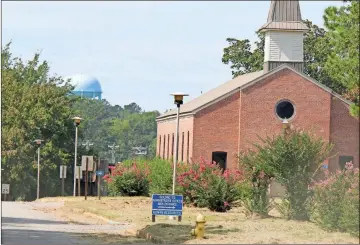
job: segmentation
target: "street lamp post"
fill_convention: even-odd
[[[82,119],[83,118],[77,117],[73,117],[72,119],[74,120],[75,128],[75,148],[74,165],[74,174],[73,191],[73,195],[75,198],[76,194],[76,176],[77,158],[77,150],[78,132],[78,126],[79,126]],[[80,171],[79,174],[80,176]]]
[[[184,96],[188,96],[188,94],[180,93],[182,92],[176,92],[178,93],[173,93],[169,95],[175,96],[174,97],[174,102],[177,106],[177,116],[176,120],[177,120],[176,126],[175,143],[175,148],[174,146],[175,152],[173,161],[174,166],[173,173],[173,183],[172,194],[175,195],[176,174],[176,167],[178,159],[178,147],[179,129],[179,121],[180,105],[183,104],[183,98]]]
[[[38,155],[37,170],[37,199],[39,199],[40,187],[40,147],[43,140],[39,139],[37,139],[34,141],[38,147],[37,151]]]

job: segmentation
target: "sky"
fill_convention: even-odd
[[[52,73],[66,77],[78,74],[84,74],[96,77],[101,82],[104,98],[112,104],[124,105],[135,102],[145,110],[156,110],[163,112],[174,107],[173,99],[169,94],[173,92],[185,92],[191,96],[185,98],[185,102],[231,79],[231,68],[221,62],[223,50],[227,46],[226,37],[256,41],[255,31],[266,22],[270,1],[199,1],[195,2],[165,1],[105,1],[101,2],[71,1],[22,1],[16,2],[2,2],[2,45],[12,40],[11,49],[14,55],[29,60],[36,52],[41,51],[41,59],[49,61]],[[316,25],[323,26],[323,10],[329,6],[342,6],[341,1],[300,1],[302,18],[311,20]]]

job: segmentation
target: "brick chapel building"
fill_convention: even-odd
[[[351,103],[327,87],[303,73],[303,35],[307,28],[302,22],[299,2],[295,0],[272,0],[266,24],[261,27],[260,31],[265,32],[264,63],[263,70],[239,76],[182,105],[180,109],[179,144],[178,160],[185,162],[196,161],[201,157],[218,162],[223,168],[238,168],[237,154],[241,151],[252,147],[252,143],[259,141],[258,134],[261,138],[281,133],[282,127],[282,121],[286,118],[292,127],[315,131],[318,136],[335,145],[334,152],[338,154],[325,163],[329,165],[329,170],[333,170],[343,166],[346,161],[353,160],[354,165],[359,166],[359,119],[351,116],[348,109]],[[172,158],[174,154],[174,135],[176,128],[176,109],[161,114],[157,119],[157,156],[166,159]]]

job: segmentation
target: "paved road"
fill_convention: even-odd
[[[70,224],[64,221],[58,220],[53,214],[35,210],[33,208],[42,205],[47,205],[52,208],[63,205],[60,203],[48,203],[46,204],[36,203],[2,202],[2,244],[7,245],[36,245],[55,244],[59,245],[68,244],[98,244],[98,241],[89,238],[89,235],[86,239],[86,235],[90,233],[115,233],[130,227],[127,225],[88,225]]]

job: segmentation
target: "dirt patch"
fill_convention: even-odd
[[[309,222],[286,221],[277,217],[272,217],[264,219],[248,219],[245,215],[244,209],[236,208],[226,213],[220,213],[212,212],[207,209],[203,209],[184,207],[182,221],[180,224],[176,221],[169,220],[168,217],[156,216],[156,223],[151,223],[151,198],[135,197],[129,197],[115,198],[105,197],[101,200],[96,200],[96,198],[90,198],[86,201],[82,198],[72,198],[63,198],[64,206],[56,210],[57,213],[64,213],[74,217],[74,215],[87,212],[102,216],[108,219],[119,222],[132,223],[136,225],[136,229],[144,229],[156,237],[162,238],[167,244],[172,243],[205,244],[237,244],[241,243],[261,244],[265,243],[269,244],[298,243],[318,243],[337,244],[341,243],[354,244],[359,244],[358,238],[353,237],[348,234],[336,232],[332,233],[324,231],[314,224]],[[195,223],[195,219],[198,213],[203,214],[207,220],[205,233],[208,239],[201,240],[197,240],[190,236],[190,232]],[[52,198],[40,200],[43,202],[60,200]],[[272,215],[278,215],[273,211]]]

